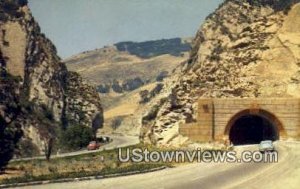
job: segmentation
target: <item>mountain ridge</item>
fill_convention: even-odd
[[[20,143],[22,147],[23,141],[32,148],[32,153],[36,153],[40,154],[46,152],[49,147],[49,143],[58,137],[55,129],[65,129],[70,125],[75,124],[79,124],[83,127],[92,127],[95,129],[101,127],[103,122],[103,112],[99,96],[94,88],[85,83],[78,74],[68,71],[65,65],[57,54],[56,49],[52,42],[42,34],[39,26],[33,18],[25,0],[9,0],[0,2],[0,24],[1,28],[0,37],[0,66],[1,70],[0,91],[7,90],[7,94],[4,100],[0,102],[0,110],[1,128],[5,130],[10,130],[17,126],[23,133]],[[8,114],[10,107],[14,107],[18,109],[13,115]],[[14,101],[7,100],[14,97]],[[27,149],[20,149],[21,151]]]
[[[190,58],[184,66],[183,70],[178,76],[178,81],[173,84],[170,89],[169,100],[163,103],[156,105],[153,110],[144,115],[141,136],[144,142],[159,145],[179,145],[187,141],[188,139],[179,135],[178,130],[180,124],[189,123],[196,119],[197,109],[197,99],[202,98],[246,98],[250,97],[254,98],[261,97],[300,97],[299,88],[299,51],[300,43],[299,36],[300,30],[298,22],[300,7],[298,1],[250,1],[246,0],[241,1],[229,0],[223,3],[215,12],[208,16],[205,22],[199,29],[193,42]],[[273,8],[282,3],[288,3],[283,9]]]

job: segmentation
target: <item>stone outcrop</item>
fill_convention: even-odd
[[[212,14],[208,16],[206,20],[199,30],[193,42],[193,46],[189,60],[183,67],[178,80],[172,87],[168,100],[162,104],[149,119],[149,112],[143,119],[143,126],[141,137],[144,141],[159,145],[177,145],[187,140],[178,134],[178,125],[184,123],[192,123],[196,117],[195,113],[197,109],[197,99],[202,97],[215,98],[238,97],[242,98],[251,97],[300,97],[299,88],[300,68],[299,70],[300,40],[299,36],[300,32],[299,22],[300,6],[299,1],[286,1],[282,0],[272,1],[260,0],[258,1],[246,0],[239,1],[235,0],[227,0]]]
[[[24,138],[28,139],[42,151],[44,136],[48,136],[51,130],[49,128],[57,126],[67,127],[71,123],[91,127],[101,127],[103,122],[102,109],[99,96],[95,89],[82,82],[81,78],[76,74],[68,71],[66,67],[57,55],[55,47],[50,40],[45,37],[40,31],[39,25],[35,22],[25,1],[19,1],[10,0],[0,3],[0,57],[1,69],[5,74],[1,74],[1,83],[0,87],[7,85],[6,77],[9,75],[13,78],[17,78],[14,83],[21,86],[18,88],[11,84],[11,91],[18,91],[19,97],[12,93],[10,94],[19,100],[18,106],[22,109],[20,116],[22,119],[21,123],[24,133]],[[6,106],[1,100],[0,105],[0,111],[6,113]],[[44,126],[46,121],[49,126]],[[35,114],[44,114],[39,116]]]

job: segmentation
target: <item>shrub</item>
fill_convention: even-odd
[[[18,3],[20,6],[24,6],[28,4],[28,0],[18,0]]]
[[[21,137],[22,136],[22,132],[21,127],[19,124],[14,124],[16,123],[7,124],[0,116],[0,173],[4,170],[10,159],[13,157],[14,153],[17,143]]]
[[[31,157],[39,155],[39,150],[37,146],[29,139],[23,139],[19,142],[18,147],[18,152],[21,157]]]
[[[110,86],[106,84],[102,85],[102,84],[97,87],[97,92],[102,93],[109,93],[110,91]]]
[[[123,119],[122,117],[116,117],[112,120],[111,127],[115,130],[121,126]]]
[[[77,150],[87,146],[89,143],[93,138],[93,133],[92,128],[87,127],[78,125],[71,125],[73,126],[69,126],[64,132],[63,130],[60,137],[59,135],[60,144],[62,147],[67,149],[68,150]]]
[[[132,91],[139,88],[140,87],[144,85],[144,83],[141,78],[137,77],[133,79],[129,79],[125,81],[122,85],[123,90],[128,91]]]
[[[164,86],[162,83],[158,83],[154,89],[153,89],[149,92],[148,90],[144,90],[139,93],[141,99],[139,103],[141,104],[146,103],[148,102],[158,94],[160,93]]]
[[[139,103],[141,104],[149,102],[150,98],[149,100],[149,91],[147,90],[143,90],[142,92],[141,90],[139,94],[141,99]]]
[[[122,93],[123,91],[123,90],[118,81],[116,80],[114,80],[112,86],[113,91],[117,93]]]
[[[18,117],[21,112],[21,108],[20,108],[17,96],[19,96],[15,92],[19,87],[19,78],[11,76],[10,74],[0,68],[1,72],[0,83],[1,87],[0,88],[0,105],[5,107],[5,109],[2,107],[1,109],[5,111],[3,116],[0,115],[0,172],[2,172],[5,168],[10,159],[13,157],[16,146],[23,133],[22,134],[21,125],[17,123]],[[8,117],[11,119],[6,119]]]
[[[103,127],[103,121],[104,123],[103,116],[99,113],[97,113],[95,117],[93,119],[92,124],[92,128],[94,136],[95,137],[96,137],[97,131],[98,129]]]
[[[156,81],[160,82],[163,81],[167,76],[168,78],[168,72],[166,71],[162,71],[162,73],[161,71],[157,77],[156,76]]]

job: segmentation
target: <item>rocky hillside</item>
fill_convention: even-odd
[[[132,91],[142,86],[158,80],[163,80],[164,77],[167,77],[178,64],[187,59],[187,52],[191,49],[190,39],[186,39],[174,38],[175,39],[170,39],[142,42],[138,43],[132,42],[123,42],[92,51],[85,52],[71,57],[65,60],[64,61],[70,70],[75,71],[81,75],[87,80],[97,86],[97,91],[104,94],[113,92],[116,93],[124,93]]]
[[[300,6],[299,1],[285,0],[227,0],[213,13],[207,17],[206,21],[199,30],[193,42],[193,46],[189,61],[185,64],[177,82],[171,86],[168,100],[154,107],[143,119],[143,126],[141,137],[145,142],[149,142],[160,145],[177,145],[187,140],[178,134],[178,128],[179,124],[193,122],[196,116],[197,106],[196,102],[198,98],[203,97],[225,98],[230,97],[300,97],[299,91],[300,87]]]
[[[100,93],[104,110],[104,118],[105,116],[104,128],[100,132],[119,132],[125,134],[139,134],[140,126],[140,119],[144,113],[148,110],[150,106],[149,101],[157,97],[157,94],[161,92],[165,81],[174,74],[173,70],[180,64],[188,59],[188,52],[191,48],[191,38],[183,39],[176,38],[142,42],[137,43],[133,42],[124,42],[118,43],[112,46],[107,46],[103,48],[81,53],[73,56],[64,61],[69,69],[78,73],[86,80],[97,86],[97,91]]]
[[[20,126],[24,134],[21,141],[26,141],[28,145],[42,152],[47,143],[50,138],[55,138],[55,131],[58,127],[63,129],[72,124],[78,124],[84,126],[97,128],[102,126],[103,119],[102,114],[102,109],[99,96],[95,89],[83,82],[79,75],[68,71],[65,65],[57,55],[54,45],[40,31],[39,25],[35,21],[30,12],[26,0],[9,0],[0,2],[0,50],[1,76],[0,91],[5,91],[5,97],[1,92],[0,111],[0,120],[5,125],[4,129],[12,128],[12,124]],[[11,106],[19,110],[12,111]]]

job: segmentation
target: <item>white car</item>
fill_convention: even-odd
[[[259,151],[263,153],[266,152],[272,152],[276,149],[275,148],[272,141],[271,140],[267,140],[265,141],[261,141],[261,143],[259,145]]]

